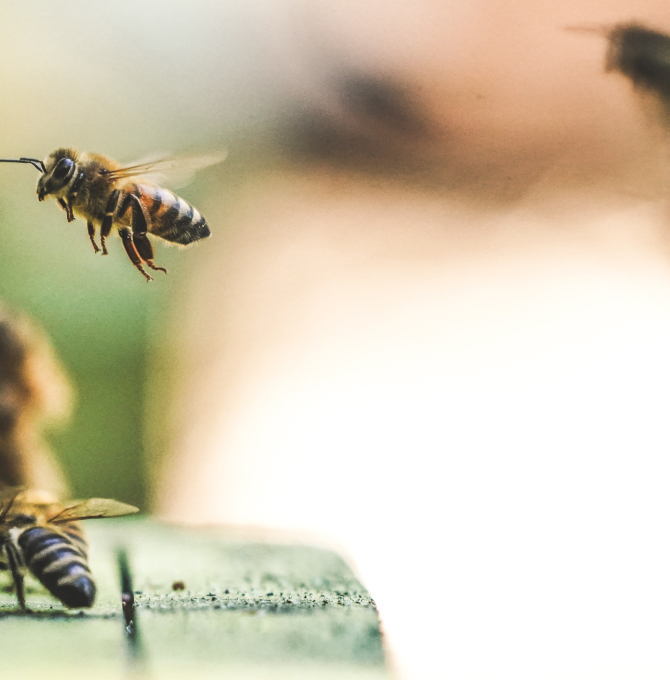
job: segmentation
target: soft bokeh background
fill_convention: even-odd
[[[670,10],[662,2],[502,3],[492,0],[445,3],[199,2],[4,3],[0,35],[0,145],[3,157],[39,156],[64,143],[127,160],[153,153],[230,150],[225,165],[205,171],[182,193],[209,219],[213,239],[186,252],[158,248],[156,260],[171,271],[147,286],[115,241],[108,258],[94,257],[81,220],[69,225],[56,205],[36,203],[32,167],[0,166],[0,297],[30,312],[49,332],[76,386],[79,402],[71,426],[53,439],[76,496],[114,496],[180,522],[251,524],[307,531],[346,550],[376,598],[396,665],[408,678],[666,677],[670,557],[666,539],[669,513],[670,285],[667,133],[651,102],[617,74],[604,74],[605,39],[563,30],[636,19],[670,32]]]

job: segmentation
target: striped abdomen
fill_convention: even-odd
[[[68,607],[80,608],[92,606],[95,596],[96,589],[87,561],[86,543],[78,527],[74,523],[60,526],[60,531],[42,526],[33,526],[22,532],[18,538],[18,543],[22,551],[24,563],[36,578],[57,598]]]
[[[139,189],[142,203],[149,218],[148,223],[148,232],[165,240],[179,244],[186,245],[210,236],[211,232],[205,220],[195,208],[183,199],[163,188],[145,185],[139,185]]]

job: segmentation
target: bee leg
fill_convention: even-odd
[[[153,262],[154,253],[152,245],[147,236],[147,219],[140,200],[136,195],[130,193],[129,198],[132,202],[132,231],[134,244],[139,255],[152,270],[168,273],[165,268],[155,266]]]
[[[16,590],[17,596],[21,609],[26,609],[23,581],[23,576],[19,568],[19,562],[15,547],[9,542],[4,545]]]
[[[87,228],[89,237],[94,249],[94,252],[97,254],[100,250],[95,241],[95,227],[91,221],[87,221]]]
[[[73,214],[72,207],[62,198],[58,198],[58,202],[61,207],[66,213],[66,215],[68,222],[74,221],[75,218]]]
[[[119,229],[119,233],[126,251],[130,260],[148,281],[152,281],[152,277],[147,274],[142,265],[142,262],[133,242],[133,237],[130,228],[124,227]]]
[[[109,197],[105,211],[105,215],[102,221],[100,238],[101,240],[102,254],[107,255],[108,253],[105,242],[105,240],[109,235],[111,231],[113,219],[113,216],[117,206],[120,193],[120,190],[114,190]]]
[[[133,241],[138,253],[147,266],[153,270],[167,273],[167,268],[155,266],[153,262],[153,247],[146,234],[137,234],[133,233]]]
[[[75,219],[72,210],[71,206],[67,204],[65,200],[59,197],[58,202],[61,207],[66,213],[67,219],[69,223]]]

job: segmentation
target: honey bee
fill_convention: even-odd
[[[605,34],[609,41],[606,66],[606,71],[618,71],[629,78],[636,87],[652,92],[667,106],[670,95],[670,71],[667,66],[670,55],[670,36],[666,34],[635,23],[615,25]]]
[[[670,62],[670,35],[644,26],[635,22],[610,25],[595,25],[569,26],[565,29],[574,32],[594,34],[605,38],[609,42],[605,66],[606,71],[617,71],[629,78],[635,87],[655,94],[667,109],[670,105],[670,70],[668,66]]]
[[[157,185],[143,175],[160,173],[180,165],[191,172],[223,161],[223,155],[161,160],[124,166],[102,155],[91,153],[80,153],[70,148],[58,148],[42,161],[34,158],[0,159],[0,162],[24,163],[32,165],[41,172],[37,185],[37,194],[39,201],[53,196],[66,213],[68,222],[74,221],[76,215],[86,220],[88,233],[95,253],[109,254],[105,242],[114,225],[117,229],[127,254],[131,261],[148,281],[153,279],[143,268],[143,263],[152,270],[166,272],[166,268],[155,266],[153,248],[148,236],[154,236],[175,244],[186,246],[210,236],[211,232],[204,218],[193,206],[170,191]],[[95,240],[96,228],[100,229],[100,249]]]
[[[7,309],[0,302],[0,487],[21,487],[46,488],[56,492],[65,486],[61,472],[42,434],[46,426],[64,421],[69,411],[71,392],[69,382],[46,336],[25,315]]]
[[[4,493],[0,514],[0,568],[11,571],[19,604],[22,609],[26,608],[23,581],[26,571],[32,573],[52,595],[69,608],[90,608],[94,601],[96,589],[93,577],[88,566],[87,543],[77,521],[88,519],[118,517],[138,512],[138,508],[109,499],[94,498],[68,505],[52,501],[39,492],[20,489],[9,489]]]

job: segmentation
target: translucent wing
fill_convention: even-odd
[[[122,503],[111,499],[93,498],[65,508],[49,519],[49,523],[59,524],[72,521],[89,519],[118,517],[133,514],[140,511],[137,507]]]
[[[179,156],[135,163],[109,172],[108,176],[114,180],[140,176],[159,184],[164,184],[176,188],[186,185],[192,180],[196,172],[207,167],[221,163],[227,157],[227,152],[223,151],[218,153],[186,156]]]

